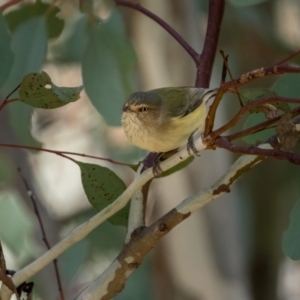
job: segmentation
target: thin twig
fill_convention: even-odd
[[[63,151],[53,150],[48,149],[22,145],[10,144],[0,143],[0,147],[17,148],[24,149],[41,151],[55,154],[59,156],[64,157],[66,158],[74,161],[73,159],[67,156],[67,155],[71,155],[84,157],[101,160],[109,162],[113,164],[115,164],[125,166],[132,168],[136,167],[136,165],[129,164],[115,161],[111,159],[107,158],[104,158],[90,155],[82,154],[74,152]]]
[[[275,75],[287,73],[300,73],[300,67],[298,67],[287,65],[274,65],[276,66],[266,67],[254,70],[244,74],[237,79],[236,80],[227,82],[222,85],[211,106],[209,110],[208,117],[206,118],[206,122],[204,134],[205,137],[209,135],[213,128],[216,113],[217,109],[225,91],[231,89],[235,86],[239,87],[246,84],[255,79],[271,75]],[[277,119],[272,119],[265,122],[257,125],[252,128],[258,130],[265,128],[263,126],[274,123],[274,122],[279,120]],[[247,129],[236,134],[237,135],[232,135],[233,140],[252,133],[252,129]]]
[[[299,50],[294,53],[285,58],[276,64],[279,65],[283,64],[295,57],[300,54],[300,50]]]
[[[136,10],[140,12],[148,17],[158,24],[168,32],[179,44],[183,47],[196,63],[198,62],[199,56],[199,55],[183,37],[172,27],[162,19],[141,5],[137,3],[134,3],[130,1],[120,0],[115,0],[116,5],[121,6],[128,7]]]
[[[243,107],[243,104],[241,100],[239,92],[237,88],[237,86],[234,80],[230,69],[228,63],[227,58],[228,56],[226,57],[223,50],[220,50],[220,52],[223,58],[224,64],[228,72],[230,78],[234,85],[234,89],[236,93],[236,94],[238,97],[239,102],[241,107]]]
[[[234,83],[231,81],[222,84],[222,89],[223,89],[227,90],[231,88],[236,84],[238,87],[246,84],[252,81],[253,80],[267,76],[274,75],[289,73],[300,73],[300,67],[292,66],[288,65],[284,65],[280,64],[282,65],[276,65],[269,67],[264,67],[246,73],[240,76],[238,79],[234,80]]]
[[[27,181],[22,173],[20,168],[18,168],[18,171],[23,182],[26,188],[27,192],[28,195],[31,200],[35,214],[37,217],[38,221],[41,231],[42,235],[42,239],[44,242],[48,250],[52,249],[47,238],[46,233],[41,216],[38,209],[37,204],[36,198],[34,193],[30,187]],[[61,300],[65,300],[64,295],[62,287],[61,282],[60,276],[58,268],[57,259],[54,259],[53,261],[55,272],[58,288]]]
[[[274,97],[269,97],[267,98],[254,101],[245,106],[241,107],[240,109],[234,117],[227,123],[221,127],[210,134],[210,136],[213,140],[237,124],[237,123],[242,117],[245,113],[251,110],[261,106],[267,103],[279,102],[290,103],[295,103],[300,104],[300,99],[298,98],[289,98],[277,96],[272,96]]]
[[[267,128],[278,121],[282,116],[282,114],[271,119],[265,121],[249,128],[243,130],[239,132],[226,136],[224,137],[228,139],[231,141],[244,137],[262,130]],[[296,116],[300,113],[300,107],[298,107],[291,111],[292,118]]]
[[[225,56],[223,56],[223,62],[222,71],[221,80],[221,84],[224,84],[226,79],[227,73],[228,58],[229,56],[227,55]],[[224,55],[224,52],[221,50],[220,50],[221,54],[223,52]],[[225,63],[226,61],[226,65]]]
[[[234,153],[243,154],[258,155],[268,157],[273,157],[282,160],[286,160],[294,164],[299,165],[300,165],[300,155],[291,152],[285,151],[278,149],[265,149],[253,146],[241,146],[231,143],[229,139],[225,137],[220,137],[215,140],[215,145],[219,147],[219,148],[223,148],[228,150]]]

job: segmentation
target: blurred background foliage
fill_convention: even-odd
[[[194,85],[196,70],[189,56],[162,28],[138,12],[115,6],[113,1],[103,0],[86,1],[64,0],[57,3],[38,1],[24,1],[5,10],[0,16],[0,101],[13,90],[29,72],[46,71],[58,86],[77,86],[83,83],[86,91],[81,100],[55,110],[33,109],[25,104],[14,101],[0,112],[0,143],[14,143],[102,156],[130,163],[139,161],[146,153],[129,144],[120,127],[121,107],[128,94],[134,91],[170,86]],[[284,256],[280,246],[283,233],[288,227],[290,210],[299,198],[299,168],[285,162],[268,159],[243,176],[229,194],[192,216],[163,239],[141,266],[130,278],[125,288],[115,299],[236,300],[300,299],[300,265]],[[79,168],[71,162],[52,154],[0,147],[0,236],[3,243],[8,268],[18,270],[45,252],[39,227],[26,191],[16,169],[20,167],[35,192],[50,244],[53,245],[73,229],[96,213],[89,205],[81,185]],[[229,54],[229,64],[235,77],[254,69],[275,64],[300,48],[300,4],[298,0],[227,0],[224,19],[218,48]],[[71,299],[106,268],[124,245],[125,229],[105,222],[85,239],[72,247],[58,259],[66,299]],[[183,171],[155,181],[151,187],[147,218],[148,224],[175,206],[181,200],[218,179],[236,158],[225,151],[206,151]],[[207,24],[208,0],[140,0],[139,2],[169,23],[200,52]],[[252,83],[248,86],[269,88],[285,96],[300,97],[298,75],[270,77]],[[35,299],[59,299],[53,267],[50,265],[32,279],[35,283]],[[222,124],[237,110],[237,99],[227,97],[221,106],[217,123]],[[113,170],[129,185],[134,175],[129,168],[100,163]],[[211,86],[216,87],[220,82],[222,62],[221,56],[217,54]],[[300,58],[295,58],[292,63],[299,64]],[[99,163],[89,159],[81,159],[90,163]],[[298,204],[293,212],[298,215]],[[0,0],[1,5],[8,1]]]

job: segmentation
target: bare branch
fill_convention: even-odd
[[[116,5],[121,6],[128,7],[136,10],[140,12],[148,17],[158,24],[163,28],[181,45],[192,58],[195,62],[196,63],[197,63],[199,55],[187,42],[179,33],[175,31],[175,29],[168,24],[162,19],[141,5],[137,3],[134,3],[130,1],[120,0],[115,0]]]
[[[213,65],[216,53],[220,30],[224,12],[225,2],[224,0],[209,0],[209,12],[207,28],[206,35],[202,52],[199,59],[197,63],[197,73],[195,85],[197,87],[201,87],[205,88],[209,87]]]

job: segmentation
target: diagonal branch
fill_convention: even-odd
[[[257,155],[276,158],[282,160],[286,160],[294,164],[299,165],[300,165],[300,155],[292,152],[284,151],[279,149],[275,149],[270,146],[269,149],[264,149],[260,147],[252,146],[241,146],[231,143],[229,139],[225,137],[220,137],[216,139],[215,144],[217,146],[220,148],[223,148],[228,150],[234,153],[242,154]]]
[[[121,6],[128,7],[136,10],[140,12],[148,17],[158,24],[163,28],[181,45],[192,58],[195,62],[196,63],[197,63],[199,55],[183,37],[172,27],[162,19],[141,5],[137,3],[134,3],[130,1],[122,0],[115,0],[116,5]]]
[[[240,109],[232,119],[227,123],[221,127],[210,134],[210,138],[213,140],[237,124],[237,123],[242,117],[248,111],[264,105],[264,104],[276,102],[293,103],[295,103],[300,104],[300,99],[298,98],[290,98],[278,96],[272,96],[274,97],[270,97],[257,100],[250,103],[245,106],[241,107]],[[281,116],[281,115],[275,118],[277,119],[278,121]]]
[[[91,300],[106,299],[111,299],[119,293],[124,287],[125,283],[132,272],[139,266],[146,255],[158,242],[164,236],[194,212],[225,193],[229,192],[231,186],[241,175],[263,159],[263,157],[249,155],[245,155],[237,160],[225,174],[210,188],[201,190],[200,192],[184,200],[175,208],[148,227],[144,226],[140,227],[133,233],[130,241],[122,250],[118,256],[111,264],[104,273],[103,273],[86,289],[80,294],[77,300],[82,300],[87,299]]]
[[[132,196],[153,177],[153,173],[151,169],[148,169],[142,173],[140,177],[136,178],[120,196],[115,201],[93,217],[73,230],[71,233],[36,260],[19,271],[14,275],[13,280],[16,286],[17,286],[31,277],[42,269],[56,258],[74,244],[86,237],[90,232],[125,206]],[[162,171],[166,171],[181,162],[187,159],[190,155],[188,154],[187,149],[183,149],[161,163],[161,167]],[[196,148],[200,151],[206,148],[201,139],[198,139],[195,143]]]

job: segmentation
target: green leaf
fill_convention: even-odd
[[[14,167],[11,161],[7,156],[2,153],[0,157],[0,186],[3,181],[5,181],[10,180],[12,177],[12,171],[14,168]]]
[[[118,13],[114,12],[108,20],[102,24],[93,24],[89,29],[89,39],[85,54],[83,58],[82,67],[83,80],[86,92],[94,106],[104,118],[107,123],[114,126],[120,125],[121,108],[127,96],[132,90],[132,72],[136,61],[133,49],[126,37],[123,31],[123,24]]]
[[[255,144],[259,143],[264,142],[270,138],[271,136],[276,134],[276,130],[273,128],[269,129],[267,129],[245,137],[243,137],[243,139],[246,143],[251,144]],[[249,115],[244,124],[244,128],[242,129],[246,129],[256,125],[262,122],[266,121],[266,119],[263,113],[256,113],[258,114],[253,114]]]
[[[6,95],[12,90],[19,84],[20,84],[24,76],[30,72],[39,71],[45,60],[47,52],[47,47],[46,30],[45,21],[43,17],[39,18],[33,18],[28,21],[20,26],[14,33],[12,37],[12,49],[15,55],[15,59],[12,71],[9,78],[4,87],[4,91]]]
[[[32,219],[28,214],[28,209],[21,204],[26,200],[20,198],[15,194],[6,193],[4,194],[0,194],[0,218],[1,222],[0,231],[0,238],[8,247],[14,254],[19,259],[24,258],[28,258],[30,250],[32,256],[32,249],[30,249],[35,244],[32,240],[31,230],[34,229]]]
[[[68,22],[66,25],[64,39],[61,39],[60,43],[53,45],[53,51],[56,59],[61,61],[70,63],[71,62],[81,62],[85,52],[88,40],[88,31],[89,21],[88,16],[84,14],[85,15],[80,15],[72,22]]]
[[[64,87],[58,87],[52,83],[51,79],[45,71],[40,73],[31,73],[25,76],[20,86],[19,93],[20,97],[20,101],[37,108],[51,109],[60,107],[77,100],[80,98],[80,93],[84,87],[82,86],[70,88]],[[46,87],[49,85],[51,88]]]
[[[114,172],[107,168],[98,165],[79,162],[77,161],[78,166],[80,167],[81,173],[81,178],[85,193],[88,199],[91,204],[98,212],[102,210],[117,199],[126,189],[126,185],[124,183]],[[113,225],[120,225],[127,226],[128,219],[129,213],[129,203],[124,208],[108,219]]]
[[[136,67],[137,63],[137,58],[133,47],[126,35],[125,29],[125,25],[121,14],[117,11],[113,11],[109,19],[105,24],[105,41],[109,46],[114,53],[116,59],[121,73],[123,85],[126,94],[130,94],[133,90],[133,77],[132,70]]]
[[[17,28],[12,37],[12,49],[15,55],[14,63],[9,77],[1,91],[2,95],[6,95],[19,85],[26,74],[39,71],[44,63],[47,51],[47,44],[45,20],[42,16],[41,18],[33,18],[23,24]],[[19,139],[22,143],[38,147],[42,145],[31,137],[28,122],[30,120],[32,112],[32,108],[17,102],[7,106],[11,114],[11,123]]]
[[[285,75],[281,75],[279,79],[275,82],[271,88],[271,90],[275,92],[279,95],[285,97],[296,98],[300,98],[300,74],[283,74]]]
[[[300,200],[298,200],[292,210],[290,217],[290,225],[288,229],[284,232],[282,242],[282,247],[284,254],[293,260],[300,260]]]
[[[0,41],[1,39],[0,48],[0,58],[1,56],[0,63],[0,87],[4,84],[9,75],[12,68],[13,64],[14,55],[11,49],[11,37],[8,31],[4,17],[3,18],[2,14],[0,10]]]
[[[163,172],[159,177],[165,177],[170,175],[185,168],[187,166],[194,160],[194,156],[191,156],[189,157],[185,160],[181,162],[175,166],[168,170]]]
[[[273,97],[278,95],[273,91],[267,89],[261,88],[253,88],[251,89],[243,90],[240,92],[240,96],[243,104],[246,105],[255,101]],[[261,106],[270,107],[271,106],[278,110],[280,110],[284,112],[288,112],[291,110],[288,104],[284,102],[282,102],[276,101],[278,102],[273,102],[269,104],[265,104]],[[256,108],[248,111],[251,113],[256,113],[262,111],[261,107]]]
[[[11,31],[15,31],[20,25],[31,19],[35,17],[45,17],[47,29],[47,34],[48,38],[53,38],[58,37],[61,33],[63,29],[64,25],[64,21],[56,17],[57,13],[59,13],[61,9],[51,4],[47,4],[40,1],[42,0],[38,0],[33,4],[29,4],[18,9],[8,13],[5,17]]]

